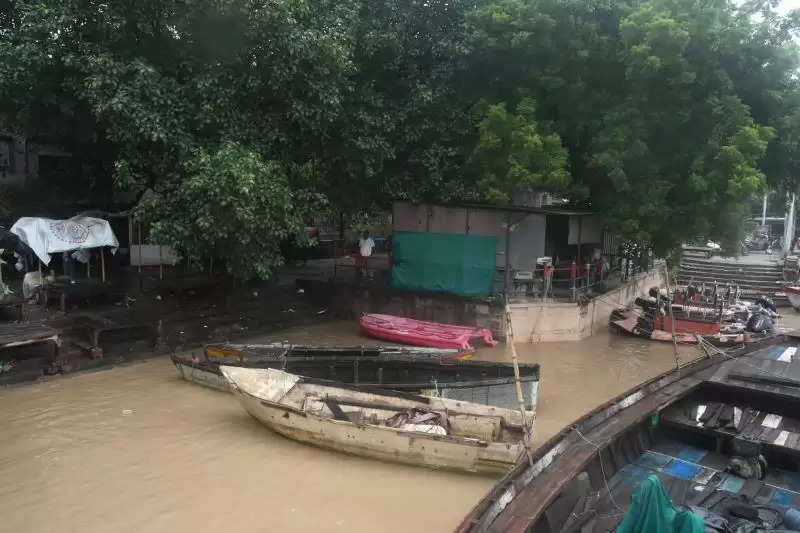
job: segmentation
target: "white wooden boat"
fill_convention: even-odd
[[[522,416],[519,411],[442,398],[435,398],[379,389],[367,390],[337,382],[302,377],[271,368],[262,369],[222,366],[220,370],[247,412],[271,429],[291,439],[355,455],[430,467],[494,474],[508,472],[524,448],[522,443],[523,433]]]

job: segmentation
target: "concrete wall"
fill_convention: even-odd
[[[489,329],[497,339],[505,339],[503,304],[485,299],[469,298],[437,293],[423,293],[385,288],[372,287],[368,288],[347,284],[297,279],[297,286],[304,289],[305,296],[337,318],[356,320],[364,313],[382,313],[450,324],[473,326]]]
[[[628,306],[639,296],[645,295],[651,286],[663,286],[663,268],[658,266],[647,273],[616,289],[601,295],[583,305],[571,303],[531,303],[511,304],[511,318],[516,342],[539,342],[581,340],[607,328],[610,314],[616,308]]]
[[[325,282],[316,280],[297,280],[297,285],[304,289],[307,297],[336,317],[344,319],[357,319],[364,313],[384,313],[443,323],[481,327],[491,330],[496,339],[505,340],[505,314],[502,302],[487,299],[467,298],[443,294],[416,292],[374,287],[368,288],[347,284]],[[630,305],[636,297],[644,295],[651,286],[663,286],[663,272],[660,266],[616,289],[608,292],[582,305],[574,303],[532,303],[510,304],[513,329],[516,342],[539,342],[581,340],[607,328],[610,314],[616,308]]]

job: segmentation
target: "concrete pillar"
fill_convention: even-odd
[[[766,225],[766,214],[767,210],[768,192],[765,192],[763,196],[762,212],[761,223],[762,226]]]
[[[783,255],[787,255],[791,251],[792,242],[794,238],[795,210],[796,194],[792,193],[790,201],[789,208],[784,220],[784,246]]]

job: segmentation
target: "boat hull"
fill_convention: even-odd
[[[513,377],[506,375],[499,377],[470,377],[469,368],[485,368],[489,370],[500,365],[472,361],[443,366],[436,370],[430,369],[431,380],[379,383],[364,381],[357,384],[363,388],[397,390],[491,406],[514,408],[519,404],[516,395],[516,385]],[[172,355],[172,360],[180,376],[186,381],[217,390],[230,392],[230,385],[221,373],[219,364],[214,362],[195,362]],[[522,365],[520,383],[526,408],[535,415],[538,403],[539,381],[538,366]],[[246,366],[252,368],[287,368],[293,370],[297,367],[290,362],[282,361],[251,361],[240,365],[224,363],[229,366]],[[325,373],[319,373],[306,364],[304,375],[319,378],[328,378],[329,365],[318,368]],[[440,374],[435,378],[437,370],[441,372],[447,372],[462,369],[463,380],[450,379]],[[353,385],[352,377],[344,383]],[[506,365],[502,365],[503,374],[507,373]],[[360,366],[364,367],[371,363],[362,362]],[[364,377],[369,375],[365,368]],[[426,371],[420,368],[421,373]]]
[[[245,410],[268,428],[288,438],[304,443],[345,453],[374,459],[439,469],[456,470],[491,475],[503,474],[513,467],[523,447],[518,444],[501,444],[476,441],[472,443],[452,442],[444,437],[370,426],[360,427],[351,423],[327,419],[304,413],[266,402],[238,391],[234,391]]]
[[[366,314],[361,317],[360,322],[361,331],[368,336],[385,340],[420,346],[469,350],[473,349],[469,343],[470,339],[480,338],[489,346],[496,345],[489,330],[484,328],[469,327],[429,322],[391,315],[373,314]]]
[[[228,383],[219,371],[215,371],[195,365],[188,364],[173,358],[173,362],[180,376],[185,380],[189,382],[224,392],[230,392],[230,387]]]
[[[231,384],[232,391],[247,412],[267,427],[288,438],[304,443],[353,455],[437,469],[455,470],[484,474],[500,474],[510,471],[523,451],[521,440],[521,414],[517,411],[443,399],[434,400],[390,391],[378,392],[362,391],[333,382],[313,380],[271,369],[248,369],[224,366],[222,372]],[[429,413],[447,413],[448,429],[439,426],[411,425],[389,426],[377,420],[391,413],[402,413],[419,408]],[[361,413],[356,422],[344,415],[342,409],[352,408],[351,415]],[[337,404],[341,418],[327,408],[332,403]],[[437,427],[442,433],[433,432]]]

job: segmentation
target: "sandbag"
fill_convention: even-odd
[[[747,323],[746,328],[747,331],[755,333],[764,333],[772,330],[774,326],[772,320],[766,314],[758,313],[750,317]]]

